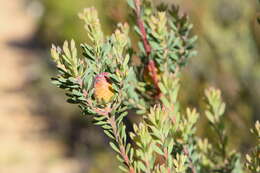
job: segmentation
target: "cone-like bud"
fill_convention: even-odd
[[[98,102],[108,103],[112,98],[114,95],[114,91],[112,87],[112,85],[108,80],[108,73],[104,72],[105,73],[98,74],[95,78],[94,89],[95,87],[94,95]]]

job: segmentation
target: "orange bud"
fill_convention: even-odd
[[[160,78],[160,72],[155,65],[154,61],[152,60],[150,60],[146,67],[144,71],[144,79],[147,83],[151,84],[155,84],[155,85],[159,82]]]
[[[94,92],[95,98],[96,98],[98,102],[102,102],[107,103],[111,100],[114,95],[114,91],[112,87],[112,85],[108,80],[108,73],[101,73],[95,77],[94,88],[95,89]]]
[[[161,73],[157,68],[154,61],[152,60],[150,60],[144,70],[144,79],[146,83],[155,87],[156,91],[157,92],[153,93],[155,97],[159,97],[160,95],[160,90],[159,85],[158,85],[161,78]]]

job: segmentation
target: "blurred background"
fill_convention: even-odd
[[[88,173],[115,172],[117,165],[113,152],[108,146],[108,140],[103,134],[100,128],[93,126],[89,117],[83,117],[77,107],[66,103],[63,92],[50,83],[50,77],[57,73],[50,59],[49,49],[52,43],[61,44],[64,40],[74,38],[77,43],[88,41],[82,22],[78,18],[77,14],[85,7],[95,6],[99,12],[104,32],[108,34],[112,32],[118,22],[128,21],[129,10],[124,0],[22,0],[0,0],[0,54],[1,58],[0,65],[0,173]],[[191,59],[182,76],[182,89],[179,97],[185,105],[198,107],[199,112],[203,104],[204,89],[209,86],[215,86],[222,90],[224,99],[227,103],[226,122],[230,138],[230,147],[245,153],[254,144],[254,140],[249,131],[255,120],[260,119],[260,25],[256,21],[260,5],[256,1],[228,0],[165,0],[166,3],[175,3],[180,5],[182,12],[189,14],[194,25],[194,33],[199,36],[197,47],[198,55]],[[198,124],[198,135],[214,138],[203,116]]]

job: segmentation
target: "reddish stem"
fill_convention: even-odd
[[[158,84],[159,82],[158,75],[158,71],[156,67],[155,62],[153,60],[149,60],[148,67],[148,69],[151,74],[151,76],[156,88],[158,89],[159,88]]]
[[[148,42],[147,38],[147,34],[145,29],[143,20],[141,18],[141,4],[140,0],[135,0],[135,4],[136,8],[135,10],[137,18],[137,22],[139,29],[141,33],[141,36],[143,43],[146,53],[146,54],[148,58],[151,52],[151,47]]]
[[[107,114],[107,119],[109,124],[111,125],[113,133],[116,139],[115,139],[119,146],[120,154],[121,156],[124,160],[129,169],[129,173],[135,173],[135,171],[133,167],[130,162],[130,160],[126,152],[125,147],[121,138],[120,137],[117,127],[115,118],[113,117],[109,117]]]
[[[156,96],[156,98],[160,98],[161,90],[160,92],[159,83],[159,75],[161,74],[158,74],[158,69],[156,67],[154,60],[149,60],[148,65],[148,70],[151,76],[153,82],[157,91]]]
[[[151,47],[148,41],[147,37],[147,33],[145,29],[144,23],[141,17],[141,4],[140,0],[134,0],[135,2],[136,9],[135,10],[137,18],[137,21],[138,27],[141,33],[141,36],[145,51],[146,51],[146,55],[148,58],[151,52]],[[159,98],[160,96],[160,89],[158,85],[159,81],[157,73],[155,64],[153,60],[151,60],[148,62],[148,66],[150,65],[152,67],[150,72],[152,73],[152,76],[151,76],[156,88],[158,93],[157,92],[156,98]]]

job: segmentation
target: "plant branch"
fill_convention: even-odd
[[[135,0],[135,7],[136,7],[135,11],[137,18],[137,22],[140,32],[141,32],[141,36],[143,43],[146,53],[146,54],[148,58],[151,52],[151,47],[148,42],[147,38],[147,34],[145,28],[143,20],[141,18],[141,4],[140,0]]]
[[[125,146],[123,141],[119,134],[118,129],[116,123],[115,117],[114,116],[110,117],[108,116],[110,115],[105,116],[107,117],[107,122],[111,125],[114,137],[115,136],[116,141],[119,146],[120,154],[121,156],[124,160],[129,169],[129,173],[135,173],[135,171],[126,152]]]
[[[221,145],[220,151],[221,149],[220,153],[221,151],[223,161],[225,161],[226,157],[226,147],[224,139],[225,141],[225,136],[213,123],[212,126],[217,134],[217,135],[219,139],[221,144]]]
[[[92,109],[98,114],[106,117],[107,121],[107,123],[109,123],[112,129],[113,134],[117,143],[119,147],[121,157],[123,158],[125,162],[129,169],[129,173],[135,173],[135,171],[133,167],[130,162],[130,160],[126,152],[125,146],[123,141],[121,137],[120,136],[120,132],[119,134],[117,126],[116,121],[114,116],[111,116],[110,118],[109,114],[110,114],[112,110],[111,110],[110,106],[105,108],[105,110],[97,108],[94,107],[91,101],[91,100],[86,99],[86,101],[90,106],[91,104]],[[86,94],[87,96],[87,92],[83,87],[83,83],[81,78],[79,76],[78,79],[78,83],[80,86],[85,96]],[[121,95],[122,95],[121,91],[120,94]]]
[[[156,90],[157,90],[156,97],[159,98],[161,93],[159,86],[159,80],[157,72],[158,71],[156,67],[155,62],[153,60],[149,60],[148,65],[148,69],[151,74],[151,77],[155,86]]]

